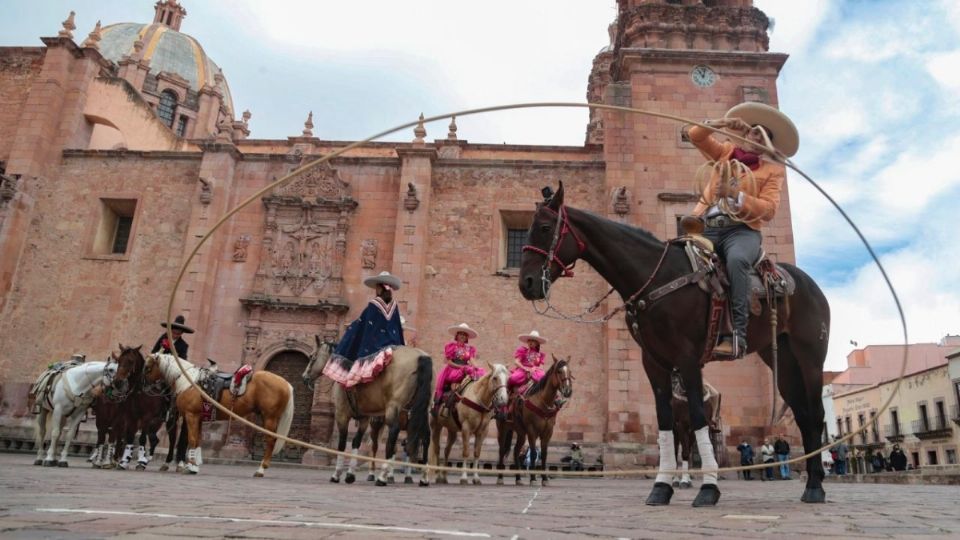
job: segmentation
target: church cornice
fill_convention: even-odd
[[[257,294],[251,294],[239,299],[240,303],[249,309],[259,308],[271,311],[325,312],[329,312],[341,314],[346,313],[349,309],[349,305],[342,299],[321,300],[313,301],[297,298],[291,298]]]
[[[129,158],[158,159],[201,160],[203,156],[203,152],[182,151],[184,152],[170,151],[152,151],[130,150],[98,150],[76,149],[65,149],[62,154],[64,158]]]
[[[633,62],[639,62],[639,66],[654,64],[662,65],[671,63],[687,65],[704,64],[723,66],[769,66],[779,71],[788,59],[789,55],[782,53],[758,52],[674,49],[640,48],[629,48],[620,50],[625,67],[632,67]]]

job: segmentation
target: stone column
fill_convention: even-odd
[[[401,312],[411,326],[416,327],[425,288],[423,284],[429,237],[429,222],[431,191],[432,165],[437,157],[437,150],[415,143],[413,147],[400,148],[396,150],[401,159],[401,180],[398,189],[398,203],[397,223],[394,244],[392,272],[402,280],[404,288],[398,296],[401,306]]]

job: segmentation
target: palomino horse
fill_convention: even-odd
[[[543,377],[529,388],[522,396],[518,395],[512,399],[507,419],[497,419],[499,450],[498,469],[503,470],[505,457],[511,448],[513,433],[517,433],[517,442],[514,446],[514,463],[517,471],[516,484],[521,484],[521,452],[523,437],[526,437],[532,456],[538,455],[541,465],[541,485],[548,486],[548,478],[546,473],[548,448],[553,432],[557,414],[560,410],[556,403],[558,393],[568,400],[572,394],[572,376],[568,359],[558,359],[553,355],[553,363]],[[497,480],[498,485],[503,485],[503,477],[501,472]],[[536,480],[536,474],[531,474],[531,484]],[[531,456],[531,471],[536,467]],[[539,439],[540,445],[538,452],[536,444]]]
[[[112,377],[116,369],[116,365],[108,362],[90,362],[68,369],[61,373],[46,396],[39,396],[39,412],[34,421],[35,441],[37,453],[34,465],[68,467],[68,452],[79,423],[87,409],[96,397],[105,379]],[[55,459],[55,455],[62,429],[66,430],[59,460]],[[44,442],[48,427],[50,428],[50,443],[44,458]]]
[[[177,410],[184,416],[187,426],[188,446],[186,471],[191,474],[197,474],[202,463],[201,448],[201,418],[203,398],[198,390],[184,377],[178,364],[183,368],[190,380],[197,381],[202,372],[194,365],[173,355],[157,353],[146,356],[145,379],[148,384],[163,380],[173,388]],[[246,391],[239,397],[235,397],[226,387],[216,398],[220,404],[241,417],[257,412],[262,419],[264,428],[285,437],[288,435],[294,412],[294,395],[292,386],[280,376],[267,371],[255,371],[247,384]],[[264,455],[254,476],[261,477],[270,465],[273,454],[281,450],[285,441],[266,434]]]
[[[478,472],[480,454],[490,421],[497,409],[507,404],[508,396],[506,386],[510,374],[503,364],[488,364],[489,372],[475,381],[466,380],[457,391],[453,408],[445,406],[431,420],[431,440],[429,450],[429,465],[437,465],[439,461],[441,431],[445,428],[448,435],[444,453],[444,466],[448,461],[452,444],[458,433],[462,439],[462,473],[460,484],[468,484],[468,468],[473,470],[472,484],[482,484]],[[437,483],[447,483],[446,470],[438,474]],[[469,442],[472,435],[474,439],[473,455],[471,462]],[[432,481],[434,471],[427,472],[427,482]]]
[[[568,275],[576,259],[587,261],[627,302],[626,321],[629,331],[642,350],[642,362],[654,393],[659,431],[660,472],[646,504],[655,505],[668,504],[673,492],[668,471],[676,468],[672,437],[671,372],[677,368],[689,395],[691,428],[695,430],[705,469],[715,469],[702,400],[701,360],[707,347],[707,324],[711,298],[696,286],[680,286],[666,296],[651,297],[648,293],[693,272],[682,246],[662,242],[646,231],[565,206],[562,183],[556,193],[536,210],[523,251],[518,286],[526,300],[547,299],[550,285],[562,275]],[[809,276],[792,265],[780,264],[796,280],[796,290],[778,321],[776,344],[778,352],[777,386],[785,401],[791,406],[802,435],[806,454],[818,448],[823,424],[822,372],[828,344],[829,307],[823,293]],[[760,316],[751,318],[748,330],[749,352],[757,352],[769,366],[773,356],[770,325],[771,309],[765,302]],[[824,502],[822,463],[818,454],[807,460],[807,484],[801,500],[805,502]],[[715,473],[707,472],[693,506],[714,506],[719,499]]]
[[[428,412],[433,382],[433,364],[428,354],[420,349],[402,346],[394,349],[391,362],[373,381],[345,390],[341,384],[333,384],[332,399],[335,409],[335,420],[338,431],[338,451],[343,452],[346,447],[349,422],[353,418],[370,418],[382,416],[389,429],[385,453],[386,460],[393,459],[400,430],[400,417],[403,410],[408,408],[407,443],[407,454],[411,459],[424,453],[429,443],[429,434]],[[308,387],[320,376],[333,350],[332,344],[323,342],[317,337],[317,347],[302,375]],[[376,482],[378,486],[386,485],[393,468],[384,463]],[[344,457],[338,454],[335,471],[330,482],[339,482],[344,468]],[[350,484],[355,478],[354,470],[355,463],[352,459],[346,480]],[[420,485],[428,485],[421,476]]]
[[[116,437],[122,437],[125,444],[124,452],[116,467],[125,470],[133,456],[133,439],[140,432],[137,460],[137,470],[144,470],[151,460],[159,441],[157,433],[161,426],[166,425],[169,442],[166,465],[172,460],[174,451],[177,447],[176,418],[167,422],[172,400],[172,390],[163,379],[149,384],[145,381],[145,360],[138,347],[134,348],[126,347],[120,344],[120,354],[114,357],[117,362],[117,372],[107,393],[123,398],[119,405],[113,412],[113,424],[111,430],[111,449]],[[148,437],[150,442],[149,451],[145,447]],[[180,441],[186,443],[185,437]]]
[[[689,410],[686,394],[678,374],[674,373],[672,385],[673,393],[671,404],[674,415],[674,424],[673,429],[675,444],[674,453],[678,454],[680,475],[674,475],[672,483],[672,487],[691,488],[692,484],[688,470],[691,462],[692,451],[696,444],[694,430],[691,430]],[[710,384],[704,380],[704,395],[703,406],[710,434],[720,433],[722,429],[720,419],[721,394]],[[723,449],[714,447],[714,457],[719,461],[718,454]]]

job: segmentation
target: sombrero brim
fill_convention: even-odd
[[[365,286],[372,288],[376,288],[376,285],[383,284],[390,286],[393,290],[399,290],[401,287],[401,282],[399,278],[391,275],[385,276],[378,275],[366,278],[363,282]]]
[[[547,339],[541,336],[537,336],[526,334],[528,335],[518,335],[519,342],[526,343],[530,340],[536,341],[541,344],[545,344],[547,341]]]
[[[786,115],[777,109],[765,104],[754,102],[746,102],[733,107],[726,113],[725,118],[739,118],[751,126],[759,124],[769,129],[773,136],[773,143],[774,147],[788,157],[795,155],[799,147],[799,135],[796,127]]]
[[[478,338],[478,333],[469,327],[465,328],[460,326],[452,326],[448,328],[448,331],[451,335],[456,336],[456,334],[462,332],[467,334],[470,339]]]
[[[184,333],[190,334],[194,333],[194,329],[179,323],[172,323],[170,328],[182,331]],[[163,328],[167,328],[167,324],[164,322],[162,322],[161,325]]]

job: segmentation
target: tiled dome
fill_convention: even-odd
[[[225,104],[232,113],[234,109],[231,95],[225,78],[221,78],[219,83],[215,81],[214,74],[223,72],[206,54],[200,44],[193,37],[175,30],[164,24],[119,23],[104,27],[99,45],[101,54],[109,60],[117,62],[124,56],[134,54],[134,43],[139,39],[143,44],[143,59],[150,61],[150,74],[155,75],[164,72],[174,73],[186,80],[193,91],[198,91],[205,85],[215,86],[223,95]]]

